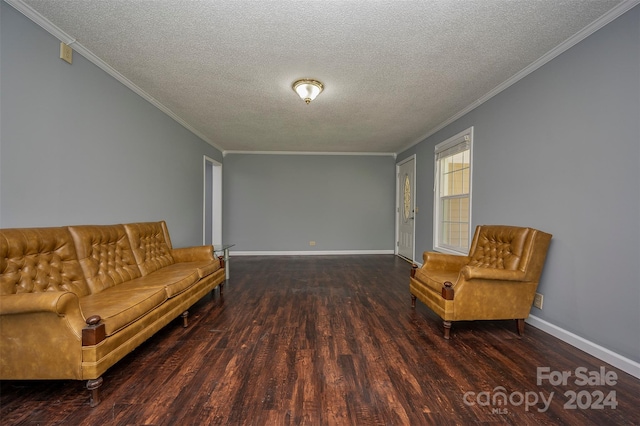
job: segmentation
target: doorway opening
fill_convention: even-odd
[[[203,245],[221,244],[222,240],[222,164],[204,155],[204,175],[203,212]]]

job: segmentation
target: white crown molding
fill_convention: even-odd
[[[451,117],[430,130],[430,131],[402,149],[397,153],[401,153],[418,144],[470,112],[487,101],[516,83],[569,49],[578,43],[616,19],[640,3],[640,0],[624,0],[605,14],[575,34],[511,77],[468,106]]]
[[[48,20],[28,5],[22,0],[3,0],[10,5],[64,43],[71,46],[80,54],[165,113],[191,132],[223,153],[223,157],[227,154],[264,154],[297,155],[390,155],[396,158],[397,154],[405,151],[418,144],[476,108],[514,84],[533,72],[631,9],[640,3],[640,0],[625,0],[583,29],[514,75],[468,106],[435,127],[415,141],[395,153],[349,153],[295,152],[284,151],[280,152],[248,151],[225,151],[201,133],[187,123],[172,111],[136,85]]]
[[[26,4],[21,0],[3,0],[7,3],[55,37],[61,41],[68,45],[75,43],[75,39],[70,36],[41,15],[30,6]]]
[[[235,154],[250,155],[301,155],[310,156],[314,155],[323,156],[327,156],[331,155],[338,156],[391,156],[396,158],[396,153],[382,152],[328,152],[306,151],[252,151],[232,150],[223,151],[223,156]]]
[[[328,255],[393,255],[395,251],[391,250],[342,250],[320,251],[232,251],[229,252],[233,256],[305,256]]]
[[[527,323],[589,354],[637,378],[640,378],[640,363],[625,357],[595,343],[581,337],[573,333],[532,315],[525,319]]]
[[[197,130],[190,125],[175,113],[105,62],[88,49],[47,19],[34,9],[21,0],[3,0],[7,3],[62,42],[70,46],[78,53],[147,101],[177,122],[195,135],[215,148],[222,152],[224,150]]]

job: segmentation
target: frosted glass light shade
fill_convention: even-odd
[[[322,83],[316,80],[310,79],[302,79],[293,83],[292,87],[295,92],[308,104],[318,96],[322,91],[324,87]]]

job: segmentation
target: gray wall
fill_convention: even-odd
[[[203,155],[207,155],[222,162],[222,154],[74,51],[72,66],[59,59],[59,41],[3,1],[1,5],[0,68],[1,111],[0,144],[0,227],[54,226],[72,224],[103,224],[142,221],[166,220],[175,246],[202,244]]]
[[[236,244],[235,251],[295,251],[394,250],[395,159],[391,156],[313,155],[270,155],[230,154],[225,156],[223,169],[224,217],[223,234],[225,240]],[[318,244],[314,247],[308,245],[312,240]]]
[[[474,152],[472,220],[474,224],[511,224],[535,227],[554,234],[539,290],[545,296],[543,310],[532,309],[533,315],[640,363],[640,27],[640,6],[630,11],[500,94],[421,143],[399,155],[398,160],[417,153],[417,197],[420,214],[416,221],[416,253],[432,249],[433,173],[433,149],[436,144],[469,127],[474,125]]]
[[[398,161],[417,153],[417,180],[416,253],[432,248],[433,146],[473,124],[475,129],[473,224],[500,223],[533,226],[554,234],[540,290],[545,296],[544,310],[533,309],[532,314],[640,363],[640,51],[640,6],[631,11],[467,115],[398,157]],[[76,53],[72,66],[58,59],[59,41],[4,3],[0,5],[0,227],[49,226],[69,224],[167,220],[175,246],[201,243],[203,154],[222,162],[221,154]],[[310,250],[308,240],[318,241],[315,250],[392,250],[394,237],[395,171],[393,157],[228,155],[224,160],[224,239],[238,244],[237,250]]]

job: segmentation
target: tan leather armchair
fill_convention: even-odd
[[[452,255],[427,251],[423,255],[424,264],[419,268],[414,264],[411,271],[410,290],[413,308],[417,298],[444,320],[444,338],[449,340],[452,321],[489,320],[516,319],[518,332],[521,336],[524,331],[524,320],[528,317],[534,298],[552,235],[530,228],[496,225],[477,226],[468,256]]]

